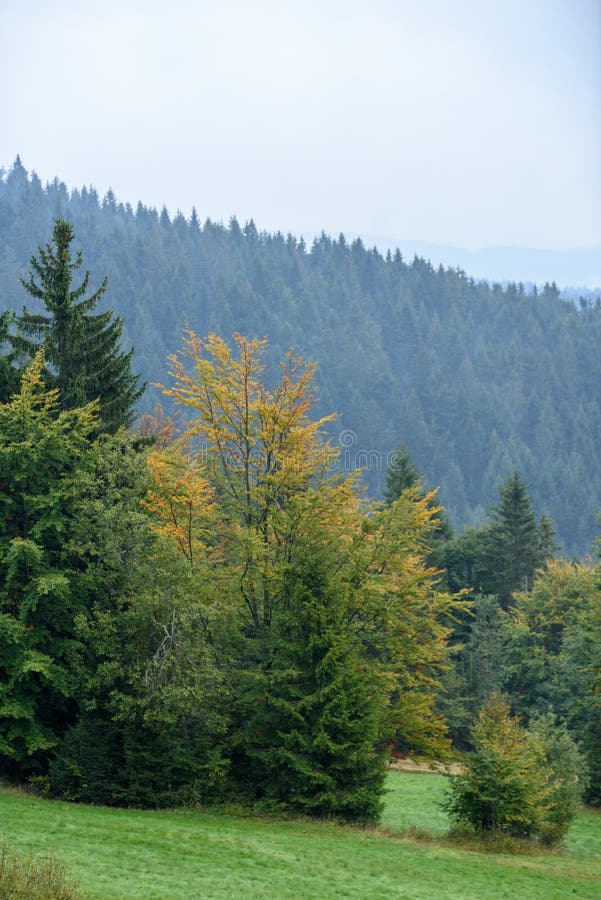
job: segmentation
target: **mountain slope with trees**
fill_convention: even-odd
[[[0,181],[0,309],[20,309],[30,301],[22,286],[32,249],[45,242],[57,216],[71,221],[90,271],[108,274],[108,287],[98,312],[111,308],[124,319],[123,345],[137,348],[133,368],[148,382],[164,381],[168,352],[181,344],[182,330],[188,326],[198,333],[269,335],[271,363],[294,345],[299,353],[318,362],[319,412],[338,410],[341,415],[331,434],[345,433],[341,463],[346,469],[365,464],[370,492],[381,494],[389,454],[402,442],[431,486],[441,486],[440,497],[454,525],[479,524],[497,495],[497,485],[517,469],[530,488],[537,515],[546,514],[554,522],[563,552],[579,555],[589,550],[597,529],[596,516],[601,506],[601,355],[601,303],[565,303],[553,284],[529,293],[519,285],[497,286],[477,283],[460,270],[437,268],[419,257],[409,263],[398,253],[384,256],[360,243],[320,236],[310,249],[294,237],[261,232],[252,224],[200,222],[195,210],[190,218],[118,203],[111,191],[101,200],[92,188],[71,191],[58,180],[45,186],[17,160]],[[149,390],[142,402],[150,409],[159,395]]]
[[[378,821],[388,757],[418,751],[435,758],[461,747],[473,755],[449,810],[478,833],[498,832],[556,845],[565,833],[582,797],[599,805],[601,794],[599,681],[601,568],[589,560],[578,564],[556,559],[553,522],[536,508],[518,470],[508,477],[482,526],[455,533],[403,444],[391,455],[383,503],[369,503],[349,458],[358,435],[347,429],[334,444],[325,431],[335,417],[315,415],[314,363],[306,363],[291,349],[280,362],[278,380],[269,372],[267,339],[185,335],[183,350],[169,356],[169,383],[161,391],[172,405],[172,418],[157,411],[139,418],[136,431],[127,430],[138,382],[118,344],[123,321],[110,311],[90,316],[107,283],[85,300],[89,277],[71,291],[73,226],[57,217],[51,245],[30,260],[40,282],[22,280],[49,314],[0,315],[1,334],[7,349],[0,368],[0,673],[0,777],[29,784],[64,799],[119,805],[152,806],[229,800],[365,824]],[[120,420],[111,414],[113,398],[122,398]],[[87,357],[81,349],[101,334],[103,338]]]

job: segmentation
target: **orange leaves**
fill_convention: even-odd
[[[166,447],[174,441],[175,433],[175,423],[173,419],[165,415],[164,411],[161,405],[157,404],[151,413],[144,414],[140,416],[136,423],[136,432],[142,436],[154,439],[154,447],[161,448]]]

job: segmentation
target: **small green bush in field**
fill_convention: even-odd
[[[542,741],[545,755],[546,782],[550,789],[546,804],[544,817],[540,823],[538,836],[543,843],[552,846],[560,842],[567,832],[575,814],[582,805],[584,795],[589,783],[587,770],[584,756],[564,725],[557,725],[553,714],[547,714],[531,721],[529,731],[534,737]]]
[[[531,838],[549,846],[557,845],[565,835],[581,801],[586,782],[584,765],[577,747],[565,729],[555,724],[552,717],[539,718],[528,731],[510,713],[508,701],[495,696],[480,713],[471,731],[474,750],[467,759],[464,774],[453,778],[443,805],[452,820],[484,835],[503,833],[516,838]]]
[[[78,900],[81,896],[76,883],[68,879],[64,865],[51,855],[38,858],[28,855],[24,856],[15,852],[6,839],[0,844],[0,900]]]

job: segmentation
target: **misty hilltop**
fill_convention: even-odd
[[[479,282],[481,271],[466,275],[461,258],[445,269],[419,256],[408,261],[399,250],[382,252],[360,241],[318,235],[310,246],[300,237],[259,231],[253,222],[222,224],[147,207],[122,205],[110,191],[101,199],[92,187],[71,191],[58,179],[45,186],[18,161],[0,181],[0,309],[31,306],[20,281],[37,246],[48,241],[54,218],[61,216],[72,222],[94,284],[110,277],[104,303],[125,318],[124,345],[135,347],[135,367],[149,383],[166,380],[166,357],[181,345],[183,328],[190,327],[198,333],[269,335],[272,362],[292,345],[305,357],[318,361],[319,411],[340,413],[332,435],[339,436],[344,467],[363,466],[370,493],[379,495],[390,454],[403,442],[430,486],[440,487],[440,497],[456,526],[480,523],[507,474],[517,468],[528,485],[539,513],[545,512],[553,521],[566,554],[587,553],[597,532],[596,515],[601,509],[601,357],[601,302],[584,299],[579,305],[563,300],[551,277],[537,288]],[[147,411],[156,403],[159,394],[151,387],[141,402]]]
[[[435,265],[462,269],[474,278],[504,284],[514,281],[530,285],[538,283],[554,282],[562,289],[562,295],[584,294],[601,295],[601,247],[562,249],[529,248],[508,246],[495,246],[472,249],[421,241],[405,240],[379,235],[360,235],[346,234],[349,240],[359,237],[369,246],[376,246],[380,252],[394,251],[398,248],[405,257],[410,259],[417,256],[428,259]],[[303,237],[308,241],[314,240],[318,235],[303,231]]]

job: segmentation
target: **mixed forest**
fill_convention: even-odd
[[[575,562],[559,554],[557,526],[538,471],[539,503],[528,478],[526,444],[508,439],[506,467],[497,459],[492,500],[479,499],[481,522],[460,530],[445,510],[420,469],[410,433],[429,434],[422,402],[434,371],[443,379],[448,343],[435,341],[431,323],[456,322],[469,310],[473,338],[455,347],[455,380],[477,350],[483,371],[495,356],[481,305],[510,336],[503,353],[526,352],[553,338],[563,368],[547,347],[545,380],[533,353],[484,384],[497,387],[486,418],[520,406],[519,386],[539,391],[599,416],[591,341],[599,331],[600,304],[566,305],[551,286],[534,295],[476,285],[460,272],[440,271],[323,237],[309,253],[295,239],[169,218],[84,194],[68,196],[59,183],[44,188],[16,164],[2,184],[1,227],[13,235],[43,226],[50,207],[55,212],[40,243],[31,245],[23,273],[6,243],[2,271],[16,291],[0,321],[0,776],[62,799],[126,806],[235,802],[365,824],[378,821],[390,754],[445,758],[467,752],[464,775],[455,780],[446,804],[452,817],[475,828],[558,843],[581,799],[601,805],[601,567],[597,554]],[[416,405],[381,474],[382,500],[370,499],[363,471],[344,462],[355,442],[374,441],[386,406],[372,377],[383,377],[377,362],[411,374]],[[200,291],[216,291],[199,312],[205,331],[187,328],[182,314],[152,402],[144,407],[144,377],[159,369],[148,348],[170,338],[178,306],[173,287],[187,277],[183,258],[199,269],[182,308],[191,315]],[[131,279],[119,287],[124,313],[112,308],[114,274],[89,269],[70,204],[89,210],[82,230],[104,259],[114,252]],[[357,410],[352,442],[337,440],[340,424],[322,406],[341,387],[345,371],[347,408]],[[298,326],[303,341],[330,341],[330,364],[307,362],[300,350],[279,350]],[[160,268],[169,258],[175,267],[160,342],[150,313],[170,278]],[[375,329],[376,285],[380,303],[401,347],[397,357],[383,322]],[[157,283],[140,298],[133,290],[145,259]],[[581,434],[574,414],[571,453],[594,439],[594,421]],[[593,451],[584,490],[589,506],[596,504]],[[459,417],[459,384],[447,381],[447,401]],[[566,469],[558,498],[577,508]],[[435,431],[448,453],[452,421],[447,417]],[[253,335],[258,321],[274,324],[274,342]],[[428,328],[430,346],[410,330],[410,318]],[[138,354],[136,323],[146,305],[146,327]],[[228,321],[224,337],[213,327],[219,315]],[[519,343],[513,332],[517,321],[529,329]],[[503,394],[515,371],[516,394]],[[266,300],[278,287],[279,306]]]
[[[339,413],[329,428],[334,442],[342,434],[344,468],[363,466],[372,497],[381,496],[389,457],[401,443],[407,448],[429,486],[440,488],[440,498],[454,526],[481,525],[497,495],[497,485],[517,469],[528,485],[537,512],[552,519],[563,553],[579,557],[591,551],[601,507],[601,355],[601,306],[598,300],[564,301],[554,285],[531,287],[477,283],[461,270],[434,268],[425,259],[404,260],[399,253],[384,256],[360,243],[323,235],[310,247],[290,235],[261,233],[253,224],[202,222],[194,209],[190,217],[118,202],[110,190],[103,199],[91,188],[70,191],[58,180],[45,186],[17,160],[0,181],[0,309],[21,310],[25,300],[20,279],[27,276],[31,250],[47,240],[56,217],[65,217],[74,225],[78,243],[98,285],[107,273],[110,287],[99,306],[124,318],[123,345],[135,348],[135,369],[149,385],[137,408],[148,413],[160,398],[154,383],[164,381],[166,357],[181,344],[183,329],[228,336],[235,332],[270,339],[266,359],[273,367],[292,345],[303,358],[317,362],[318,414]],[[41,311],[30,297],[32,312]]]

